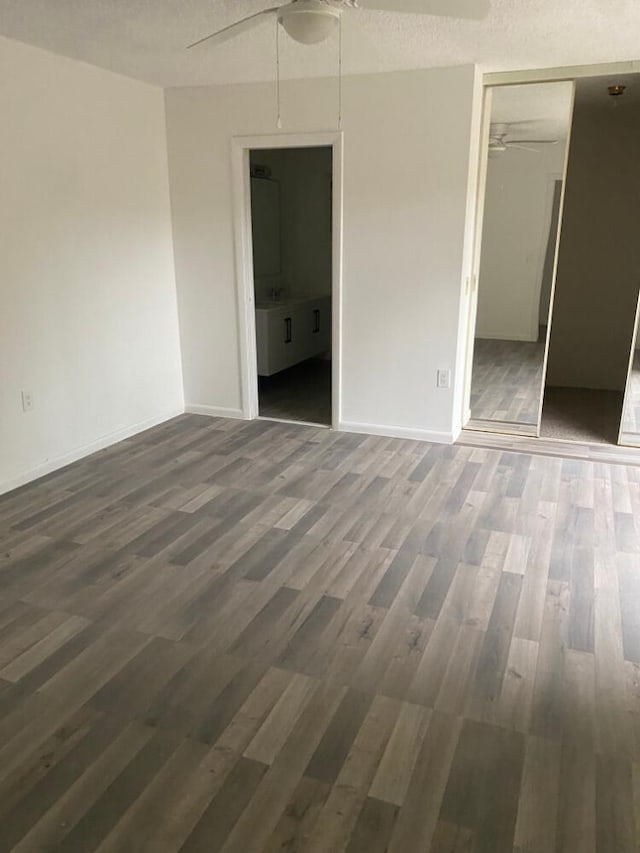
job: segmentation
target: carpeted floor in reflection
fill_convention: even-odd
[[[541,436],[549,438],[569,440],[590,443],[606,443],[617,444],[623,397],[622,393],[614,391],[552,387],[547,387],[545,391],[541,428]]]

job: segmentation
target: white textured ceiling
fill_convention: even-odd
[[[246,15],[282,1],[278,0],[0,0],[0,34],[162,86],[196,85],[273,79],[275,70],[275,26],[270,18],[252,31],[222,45],[186,52],[185,45]],[[492,0],[492,11],[484,21],[465,21],[349,9],[344,16],[344,72],[350,74],[478,62],[487,71],[640,59],[640,0]],[[323,76],[337,72],[337,39],[315,47],[301,47],[282,36],[281,65],[283,77]]]
[[[491,109],[491,118],[492,130],[504,129],[510,138],[562,140],[567,138],[571,120],[573,101],[573,84],[568,82],[552,82],[546,83],[498,87],[493,90]],[[508,127],[501,128],[502,124]]]

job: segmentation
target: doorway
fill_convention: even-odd
[[[337,427],[340,421],[341,361],[342,206],[342,132],[235,137],[232,144],[238,307],[240,335],[242,411],[245,418],[263,418]]]
[[[332,203],[332,150],[330,146],[314,147],[251,150],[249,159],[251,198],[252,241],[259,417],[331,426]]]

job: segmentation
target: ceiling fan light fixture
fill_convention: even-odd
[[[322,0],[297,0],[295,4],[282,7],[278,14],[278,19],[289,36],[296,41],[303,44],[315,44],[325,41],[335,30],[338,24],[340,16],[340,11]]]

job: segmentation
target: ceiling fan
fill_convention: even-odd
[[[505,153],[508,149],[516,149],[539,153],[539,148],[529,147],[533,145],[555,145],[559,143],[559,139],[523,139],[517,138],[513,139],[509,138],[511,136],[510,123],[491,125],[489,144],[489,154],[495,156]],[[515,122],[512,124],[519,124],[519,122]]]
[[[252,28],[260,23],[267,17],[275,17],[292,39],[305,44],[312,44],[324,41],[331,35],[345,10],[354,11],[360,9],[398,13],[434,15],[456,18],[482,19],[488,14],[491,0],[292,0],[282,5],[270,7],[248,16],[191,44],[189,49],[205,43],[215,44],[223,42]]]

